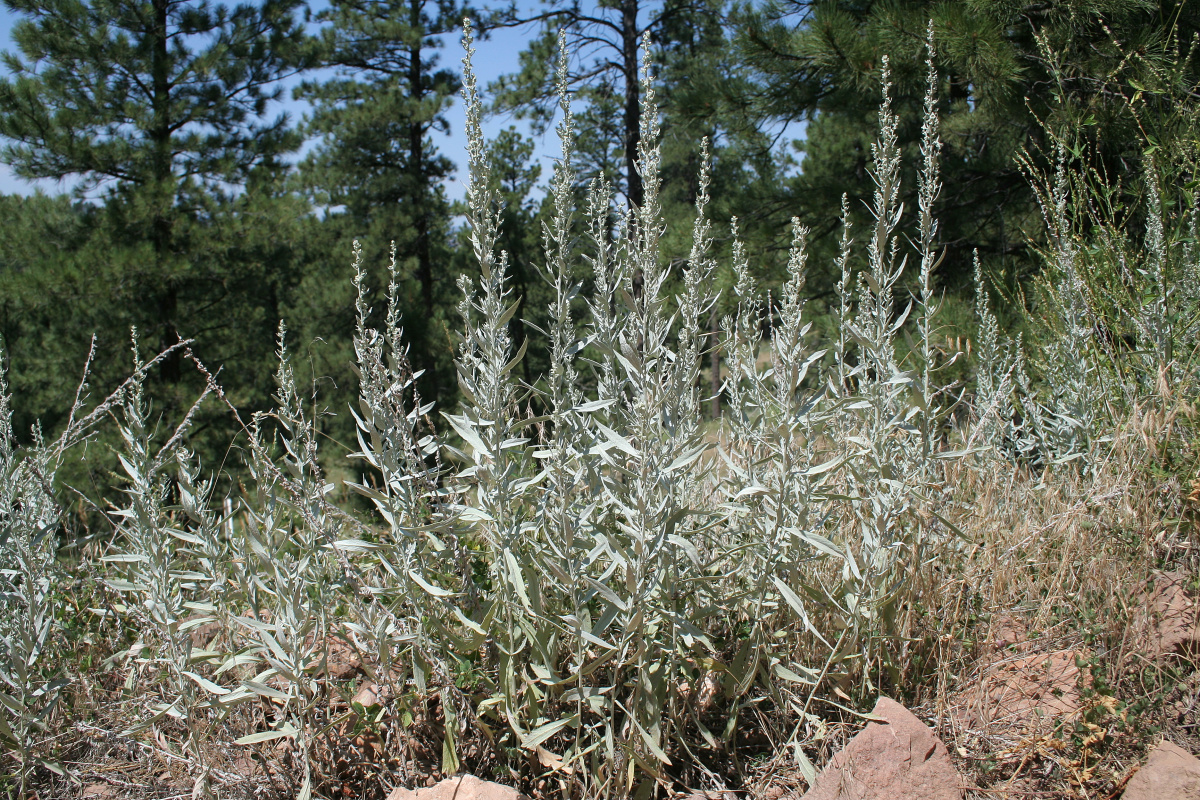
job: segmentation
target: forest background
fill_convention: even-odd
[[[824,2],[696,0],[579,2],[553,0],[535,8],[460,5],[452,0],[336,0],[324,7],[286,0],[230,6],[192,0],[4,0],[12,25],[0,86],[0,161],[36,191],[0,195],[0,338],[8,355],[17,435],[28,438],[36,420],[50,433],[60,428],[93,333],[98,343],[90,384],[103,397],[127,373],[130,326],[155,351],[187,338],[244,419],[272,405],[276,326],[287,319],[298,377],[317,399],[329,467],[338,470],[354,447],[352,403],[354,304],[349,265],[352,239],[362,240],[371,286],[384,285],[391,241],[400,267],[403,325],[422,394],[453,410],[456,280],[479,269],[464,233],[461,154],[451,147],[460,77],[452,45],[465,15],[481,30],[486,100],[492,113],[491,177],[505,204],[499,247],[508,252],[519,307],[510,324],[516,343],[544,324],[550,289],[537,275],[542,223],[548,211],[543,135],[554,127],[553,62],[559,28],[568,30],[579,123],[577,196],[582,207],[592,177],[608,180],[624,202],[640,202],[638,46],[648,35],[663,124],[663,208],[667,222],[689,220],[696,198],[700,139],[712,141],[712,220],[738,217],[755,279],[771,291],[785,280],[790,217],[810,227],[812,264],[834,265],[841,195],[847,193],[851,217],[866,217],[881,57],[890,53],[905,164],[918,164],[926,23],[933,19],[944,140],[943,190],[936,203],[944,259],[937,276],[951,336],[972,334],[972,252],[977,250],[1003,324],[1018,326],[1046,235],[1033,191],[1017,163],[1022,152],[1043,167],[1047,127],[1072,128],[1116,185],[1140,186],[1146,135],[1154,142],[1155,81],[1168,63],[1181,85],[1196,86],[1196,64],[1187,47],[1200,27],[1200,3],[1130,0]],[[150,379],[156,411],[177,419],[206,380],[177,350]],[[224,463],[235,427],[226,407],[212,399],[199,409],[190,444],[208,465]],[[806,291],[821,326],[838,277],[823,265],[809,273]],[[68,468],[67,481],[106,485],[110,457],[99,448]],[[488,32],[502,48],[521,47],[514,72],[487,74]],[[546,343],[534,336],[520,368],[529,382],[547,370]],[[714,348],[704,379],[718,395],[721,355]],[[728,290],[711,310],[711,331],[732,308]],[[917,182],[906,173],[904,204],[913,209]],[[669,257],[685,258],[689,241],[665,245]],[[722,222],[715,246],[731,246]],[[715,279],[732,289],[732,268]]]

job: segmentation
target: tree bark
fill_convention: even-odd
[[[621,14],[623,70],[625,82],[624,112],[625,142],[625,161],[628,201],[632,206],[640,208],[645,200],[642,180],[637,168],[637,163],[641,129],[641,99],[640,94],[638,23],[638,0],[621,0]]]
[[[151,206],[150,233],[155,262],[154,279],[160,286],[158,305],[159,327],[159,350],[165,350],[180,340],[177,323],[178,305],[178,281],[173,273],[172,210],[174,204],[173,163],[171,148],[171,100],[169,34],[168,28],[170,0],[153,0],[151,39],[151,107],[153,118],[149,134],[153,144],[151,178],[149,189]],[[182,354],[177,352],[163,361],[161,373],[167,383],[177,382],[181,376]]]
[[[434,293],[429,232],[428,204],[424,202],[427,179],[425,172],[424,144],[425,122],[414,116],[409,123],[409,169],[414,187],[414,198],[418,199],[414,208],[416,239],[414,244],[417,263],[417,273],[422,292],[422,299],[427,320],[432,320],[434,312]],[[422,35],[421,12],[424,0],[410,0],[410,25],[414,42],[409,49],[409,95],[414,107],[419,105],[425,94],[422,77]]]

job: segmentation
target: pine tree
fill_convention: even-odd
[[[744,97],[753,87],[744,65],[740,64],[728,21],[729,4],[723,0],[705,0],[706,12],[681,15],[667,21],[658,31],[657,95],[663,98],[662,203],[668,222],[664,248],[672,254],[685,254],[690,247],[689,228],[695,209],[702,158],[701,143],[706,139],[711,162],[708,216],[720,229],[727,229],[730,218],[737,217],[742,244],[753,257],[756,282],[773,292],[787,280],[786,257],[791,214],[783,176],[788,164],[787,154],[779,152],[772,135],[746,109]],[[709,334],[716,335],[721,317],[736,310],[733,270],[718,268],[714,276],[723,289],[707,320]],[[710,349],[706,391],[712,396],[712,416],[719,416],[720,348]],[[731,241],[723,236],[713,245],[718,264],[731,264]]]
[[[649,37],[649,64],[664,132],[660,145],[662,190],[658,198],[667,221],[663,250],[667,258],[682,258],[690,249],[690,224],[695,212],[702,140],[708,139],[712,164],[710,217],[719,221],[738,215],[747,244],[767,286],[775,286],[783,275],[787,244],[771,253],[779,232],[787,230],[791,212],[785,204],[783,173],[788,161],[775,152],[773,139],[746,110],[744,96],[753,89],[729,34],[727,0],[682,0],[657,6],[634,3],[583,5],[551,2],[542,19],[544,30],[521,55],[522,71],[493,83],[494,110],[517,112],[543,131],[553,116],[555,97],[552,71],[558,28],[563,26],[574,61],[567,81],[576,93],[577,125],[576,155],[583,180],[601,177],[636,206],[642,202],[640,177],[634,165],[641,128],[640,45]],[[711,350],[706,389],[716,396],[720,381],[719,352]],[[714,334],[722,314],[729,310],[717,303],[706,323]],[[718,273],[717,280],[732,284],[732,273]],[[716,241],[716,249],[728,249],[729,241]]]
[[[259,357],[269,357],[278,301],[286,287],[289,252],[286,223],[272,226],[263,221],[296,219],[298,208],[278,188],[286,166],[281,158],[301,144],[285,114],[268,118],[269,105],[280,96],[278,81],[305,66],[303,35],[296,13],[302,0],[271,0],[232,7],[197,0],[5,0],[8,8],[22,17],[11,32],[18,51],[2,57],[12,77],[0,80],[0,157],[23,179],[74,179],[79,193],[103,202],[90,236],[110,248],[104,294],[74,301],[116,310],[112,317],[141,325],[145,340],[164,348],[195,335],[199,356],[247,389],[241,397],[250,403],[267,401],[266,389],[256,392],[253,382]],[[182,359],[168,360],[162,377],[169,385],[181,379]],[[103,332],[125,338],[129,328]],[[66,308],[62,324],[72,324]]]
[[[448,383],[452,351],[447,337],[439,335],[456,279],[449,269],[450,205],[441,184],[453,174],[453,162],[438,152],[430,137],[447,129],[446,111],[461,86],[455,70],[438,67],[439,36],[457,30],[470,9],[452,0],[335,0],[316,17],[327,24],[319,35],[320,63],[335,70],[332,79],[302,83],[295,95],[314,104],[307,123],[308,132],[321,137],[320,144],[301,166],[305,183],[314,190],[317,204],[341,210],[325,222],[335,229],[330,256],[340,265],[352,238],[364,238],[366,263],[382,270],[392,241],[403,277],[415,281],[419,301],[405,304],[405,323],[416,368],[427,370],[426,389],[444,388]]]
[[[437,185],[453,173],[453,162],[438,153],[429,136],[448,129],[444,113],[461,87],[455,71],[437,67],[438,36],[457,30],[468,8],[446,0],[392,0],[388,2],[336,0],[317,19],[330,23],[320,32],[321,64],[335,68],[337,76],[325,82],[305,81],[295,93],[315,106],[308,122],[309,131],[324,138],[321,146],[305,165],[313,184],[326,192],[329,205],[343,206],[357,223],[373,229],[377,220],[386,219],[398,229],[394,232],[400,255],[415,258],[425,313],[434,312],[433,242],[448,206]],[[412,239],[404,240],[405,221],[412,224]]]
[[[637,0],[594,3],[586,8],[579,0],[546,0],[546,11],[526,20],[511,14],[502,24],[516,25],[538,20],[543,28],[520,55],[521,70],[514,75],[503,76],[488,89],[495,96],[493,110],[510,111],[533,120],[536,129],[543,133],[549,126],[557,102],[554,68],[560,27],[567,32],[567,49],[576,63],[568,77],[568,85],[581,102],[579,151],[590,176],[597,175],[609,179],[632,205],[640,207],[644,198],[641,178],[636,168],[641,127],[640,52],[646,37],[657,43],[665,26],[684,24],[712,11],[704,0],[668,0],[660,5]]]
[[[1040,226],[1035,201],[1014,157],[1025,148],[1035,153],[1044,148],[1043,123],[1075,131],[1081,140],[1099,142],[1114,176],[1140,160],[1124,150],[1134,137],[1133,122],[1114,88],[1145,80],[1172,47],[1190,42],[1200,23],[1196,5],[1169,0],[1056,0],[1046,3],[982,0],[964,2],[844,0],[818,4],[797,1],[772,3],[740,16],[737,27],[745,63],[758,74],[750,100],[764,119],[807,122],[802,171],[789,190],[801,219],[811,228],[816,265],[833,261],[819,255],[836,250],[837,226],[828,224],[843,192],[850,192],[852,210],[861,209],[872,188],[867,174],[880,60],[887,53],[893,66],[895,106],[901,115],[900,143],[913,165],[920,134],[924,30],[931,19],[935,29],[944,139],[944,188],[937,205],[946,257],[940,275],[949,285],[965,289],[971,283],[971,251],[977,247],[990,273],[1001,267],[1015,280],[1033,270],[1037,259],[1026,238]],[[905,174],[903,201],[914,208],[916,175]],[[809,285],[831,286],[836,277],[813,272]]]

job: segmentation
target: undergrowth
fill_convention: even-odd
[[[795,222],[786,281],[778,297],[760,295],[734,219],[732,264],[715,261],[705,144],[689,254],[678,262],[662,251],[657,109],[649,63],[642,69],[641,208],[619,207],[604,182],[588,185],[586,208],[575,209],[574,135],[564,49],[559,60],[561,154],[550,187],[554,212],[543,232],[550,371],[532,384],[521,381],[510,321],[518,308],[497,243],[500,207],[492,190],[468,26],[464,70],[470,169],[468,224],[478,272],[460,279],[459,409],[418,396],[399,318],[395,261],[381,312],[366,285],[360,249],[353,252],[359,479],[347,484],[370,504],[366,514],[339,507],[320,465],[317,412],[295,383],[283,324],[279,325],[276,411],[243,421],[245,479],[229,497],[187,449],[190,412],[166,435],[143,386],[150,369],[135,334],[132,376],[113,396],[90,408],[84,381],[62,436],[18,450],[11,428],[11,398],[0,380],[0,703],[0,735],[10,796],[62,793],[98,762],[154,761],[129,787],[180,786],[197,797],[271,791],[286,796],[382,796],[390,786],[469,769],[543,795],[649,798],[676,788],[762,787],[785,762],[805,781],[880,693],[894,694],[928,710],[964,744],[991,752],[980,785],[1018,778],[1004,747],[956,723],[955,697],[1001,618],[1081,655],[1090,715],[1074,733],[1059,728],[1037,742],[1038,762],[1088,788],[1120,781],[1099,752],[1142,721],[1171,722],[1131,696],[1172,697],[1186,669],[1139,664],[1131,594],[1157,568],[1195,568],[1198,258],[1194,163],[1148,155],[1145,186],[1119,210],[1098,201],[1102,179],[1067,135],[1054,135],[1048,175],[1026,158],[1051,242],[1024,338],[1002,333],[979,268],[973,385],[942,379],[965,353],[947,349],[936,284],[940,147],[931,31],[916,219],[899,204],[900,159],[886,58],[871,171],[877,191],[861,222],[844,201],[835,335],[820,342],[805,313],[806,230]],[[55,483],[55,469],[105,421],[121,431],[122,495],[88,501],[112,527],[73,542],[74,490]],[[715,349],[724,363],[720,421],[702,423],[701,364]],[[719,269],[733,273],[736,310],[709,336]],[[211,378],[200,402],[222,402],[224,389]],[[851,270],[856,247],[866,250],[866,269]]]

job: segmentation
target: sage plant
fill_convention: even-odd
[[[17,797],[25,796],[28,781],[37,765],[62,774],[62,766],[43,755],[41,745],[47,729],[47,717],[51,714],[68,679],[51,664],[57,627],[55,594],[63,577],[55,561],[54,541],[62,513],[51,495],[56,463],[39,430],[35,429],[33,447],[23,454],[18,450],[12,427],[12,405],[7,383],[4,351],[0,348],[0,704],[5,708],[0,717],[0,745],[17,759],[16,783]]]

